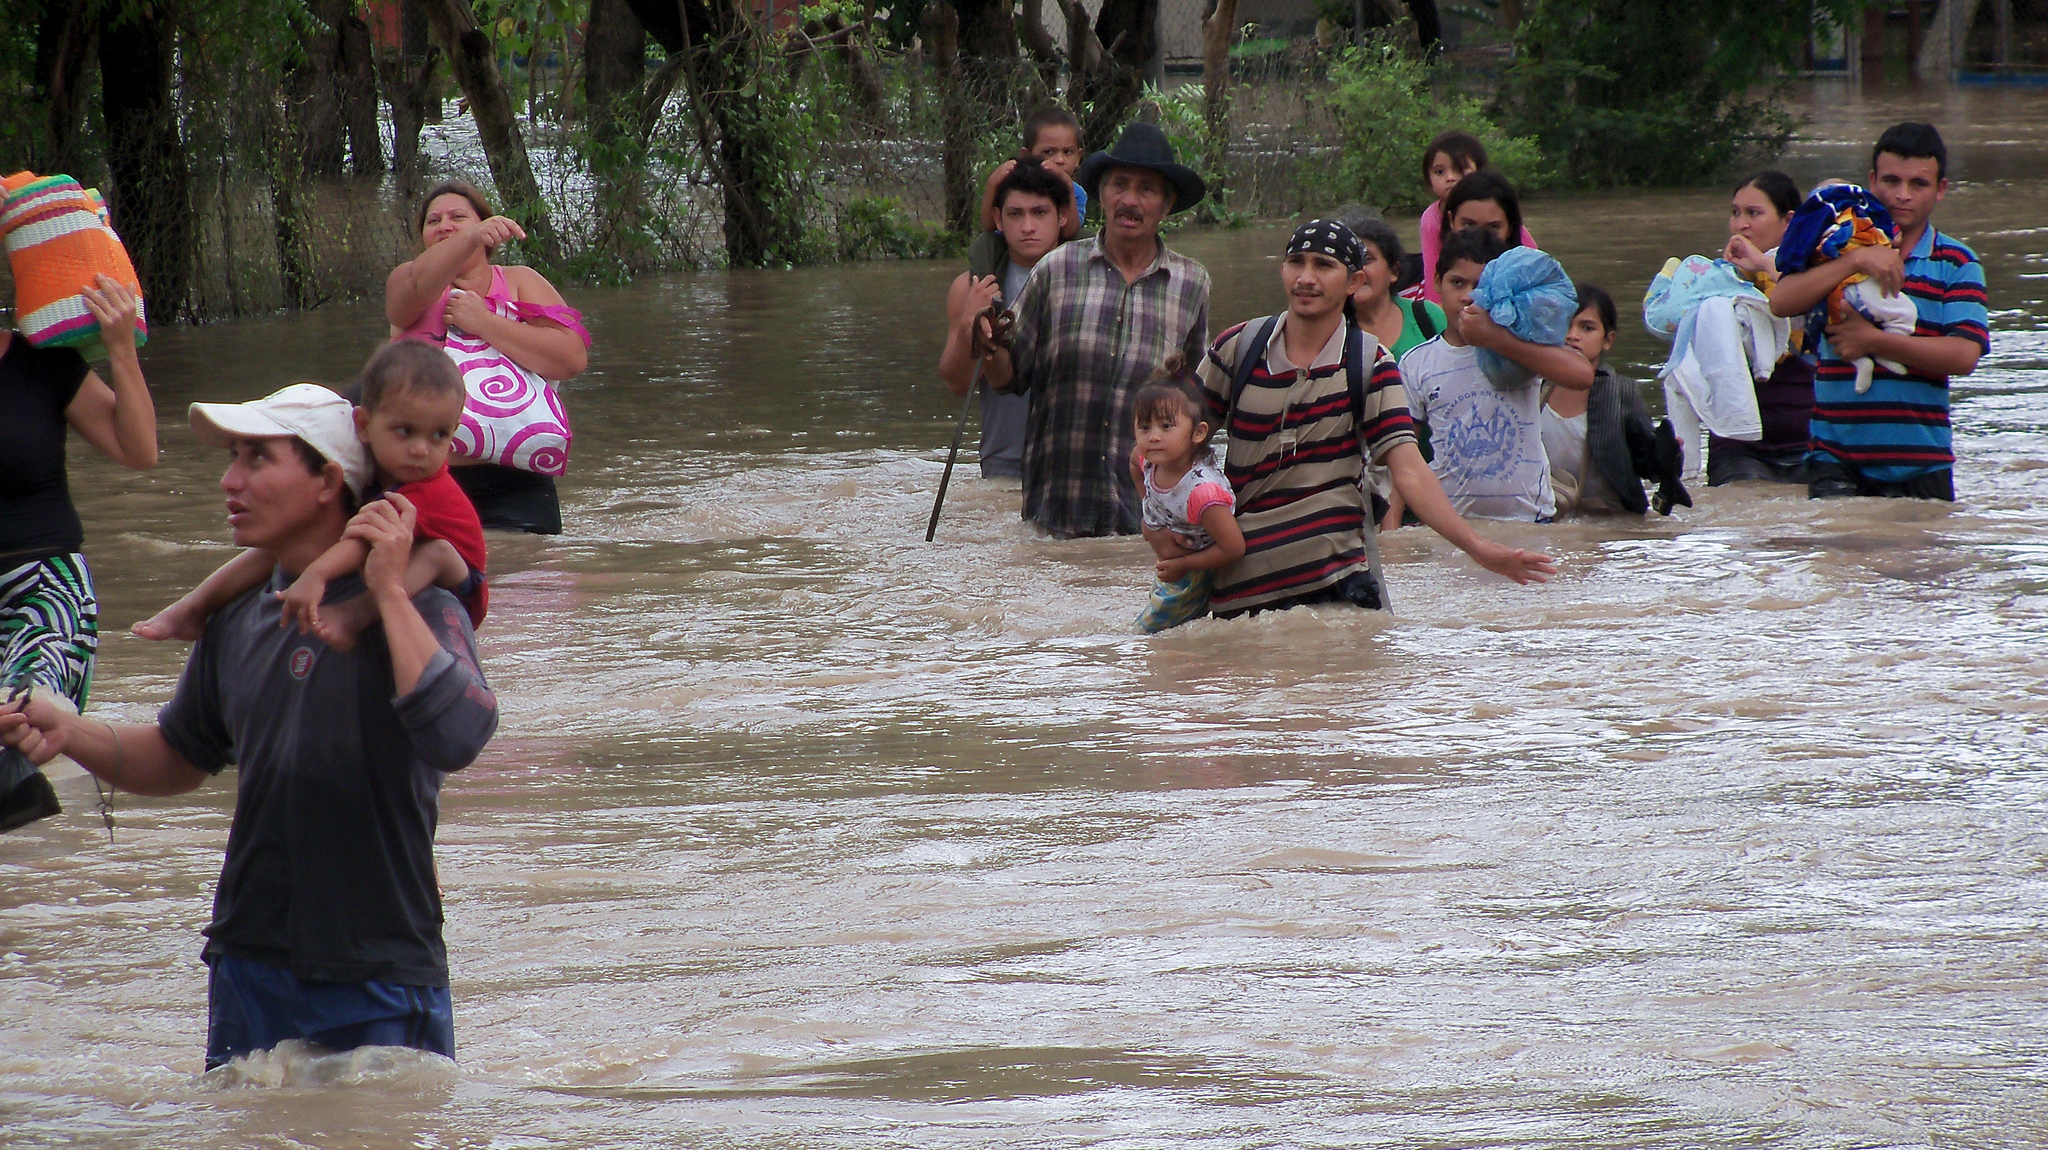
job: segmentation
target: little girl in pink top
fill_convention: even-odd
[[[1422,260],[1422,280],[1402,293],[1407,299],[1425,298],[1440,305],[1442,301],[1437,291],[1435,263],[1444,238],[1453,228],[1446,228],[1446,205],[1457,185],[1467,176],[1487,167],[1487,153],[1478,139],[1464,132],[1446,132],[1431,141],[1422,156],[1422,169],[1434,200],[1419,219],[1419,249]],[[1512,212],[1503,211],[1503,215],[1512,215],[1520,246],[1537,247],[1536,241],[1520,223],[1519,204],[1511,204]]]

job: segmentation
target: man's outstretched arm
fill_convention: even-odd
[[[64,753],[99,778],[121,790],[144,796],[170,796],[193,791],[209,777],[168,745],[158,725],[116,725],[74,714],[40,691],[18,709],[0,712],[0,743],[18,748],[38,765]]]

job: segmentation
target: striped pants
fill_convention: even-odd
[[[67,696],[82,711],[87,703],[98,640],[98,606],[92,579],[83,556],[75,553],[38,560],[0,573],[0,685],[10,689],[24,683],[38,684]]]
[[[19,685],[35,685],[62,694],[83,710],[87,701],[97,643],[97,600],[84,556],[74,553],[37,560],[0,573],[0,698]],[[13,748],[0,748],[0,796],[37,774],[32,762]]]

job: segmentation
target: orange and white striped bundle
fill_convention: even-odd
[[[0,202],[0,226],[15,283],[16,328],[34,345],[72,347],[91,358],[103,356],[99,324],[79,294],[103,274],[134,291],[138,298],[135,344],[142,347],[148,337],[139,282],[123,244],[110,227],[105,207],[98,194],[65,175],[39,177],[26,170],[0,180],[6,198]]]

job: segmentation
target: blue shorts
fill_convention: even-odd
[[[335,1052],[366,1046],[400,1046],[454,1057],[452,998],[448,987],[420,987],[388,982],[336,982],[301,980],[287,969],[228,955],[209,956],[209,1015],[206,1066],[209,1071],[241,1056],[270,1048],[287,1039],[302,1039]]]

